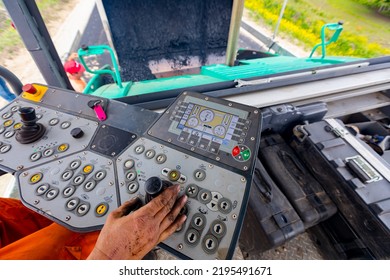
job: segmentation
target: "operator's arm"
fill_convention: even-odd
[[[179,215],[180,211],[184,206],[187,200],[186,196],[176,199],[181,188],[178,184],[167,189],[147,204],[136,211],[129,214],[129,211],[137,202],[138,197],[125,203],[109,215],[96,243],[95,247],[87,259],[141,259],[159,243],[165,240],[179,228],[186,220],[186,215]]]

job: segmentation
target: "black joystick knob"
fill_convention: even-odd
[[[38,123],[36,118],[35,109],[31,107],[23,107],[19,109],[19,113],[23,125],[16,133],[15,137],[18,142],[22,144],[26,144],[34,142],[40,139],[44,134],[46,130],[42,124]]]
[[[172,185],[170,182],[163,180],[157,177],[150,177],[145,183],[144,187],[145,189],[146,194],[145,199],[145,203],[147,203],[151,201],[154,197],[158,196],[161,192],[167,188]]]

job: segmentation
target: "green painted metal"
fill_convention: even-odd
[[[111,47],[104,45],[98,45],[94,46],[89,46],[78,49],[78,56],[86,71],[94,75],[92,79],[88,83],[83,93],[90,94],[94,93],[97,87],[100,88],[99,84],[99,80],[100,76],[105,75],[111,75],[116,85],[116,86],[111,87],[108,95],[119,96],[124,96],[127,94],[128,90],[131,85],[131,81],[127,83],[126,87],[123,86],[118,64],[114,53]],[[107,51],[110,55],[112,65],[105,65],[101,68],[96,70],[89,68],[85,61],[85,57],[93,55],[99,56],[105,54]]]
[[[118,91],[115,84],[101,86],[91,94],[109,98],[115,98],[145,94],[149,93],[190,87],[240,79],[245,79],[264,76],[272,74],[288,72],[298,70],[318,68],[322,66],[340,64],[360,60],[355,58],[329,57],[327,59],[313,58],[300,58],[285,56],[272,57],[257,59],[241,61],[238,66],[229,66],[221,64],[210,65],[201,67],[200,74],[187,75],[134,82],[125,87],[123,91]]]
[[[92,73],[96,76],[90,81],[89,86],[85,93],[96,95],[108,98],[118,98],[127,96],[131,96],[176,89],[185,89],[191,87],[241,79],[246,79],[299,70],[310,69],[315,69],[323,66],[339,64],[360,60],[356,58],[332,57],[326,57],[326,46],[337,40],[343,28],[341,22],[326,24],[322,27],[321,34],[321,43],[315,46],[310,54],[309,58],[299,58],[291,56],[280,56],[276,55],[269,57],[239,61],[237,66],[230,66],[222,64],[209,65],[201,67],[200,73],[196,74],[179,76],[134,82],[128,82],[123,86],[121,80],[118,67],[112,50],[107,46],[91,46],[85,49],[79,50],[80,59],[87,71]],[[114,72],[110,69],[101,69],[92,71],[85,64],[83,57],[87,55],[100,55],[109,50],[114,67]],[[116,84],[98,86],[98,77],[104,74],[109,74],[113,77]],[[322,49],[322,57],[318,58],[311,58],[315,51],[320,45]],[[326,40],[326,30],[334,31],[330,39]]]
[[[322,52],[322,58],[325,58],[326,54],[326,46],[336,41],[337,41],[338,38],[340,34],[343,29],[342,22],[337,22],[339,23],[332,23],[326,24],[322,27],[321,32],[321,43],[318,44],[314,46],[310,55],[309,54],[309,58],[311,58],[318,47],[321,46]],[[334,32],[330,39],[327,42],[326,37],[326,29],[328,29]]]

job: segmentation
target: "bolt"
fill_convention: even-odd
[[[179,244],[178,244],[177,248],[180,250],[184,249],[183,248],[183,244],[181,243]]]
[[[70,216],[66,216],[65,219],[67,221],[68,221],[72,218]]]

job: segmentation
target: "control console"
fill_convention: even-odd
[[[33,93],[26,92],[1,110],[2,124],[0,128],[0,169],[15,173],[22,201],[29,208],[74,231],[85,232],[96,230],[102,227],[109,213],[134,196],[139,196],[145,205],[163,190],[174,184],[181,184],[181,194],[186,194],[189,199],[183,211],[188,217],[185,224],[160,246],[177,256],[186,259],[227,259],[232,258],[245,213],[258,145],[261,126],[259,109],[193,92],[184,92],[161,115],[139,107],[115,101],[35,84]]]

